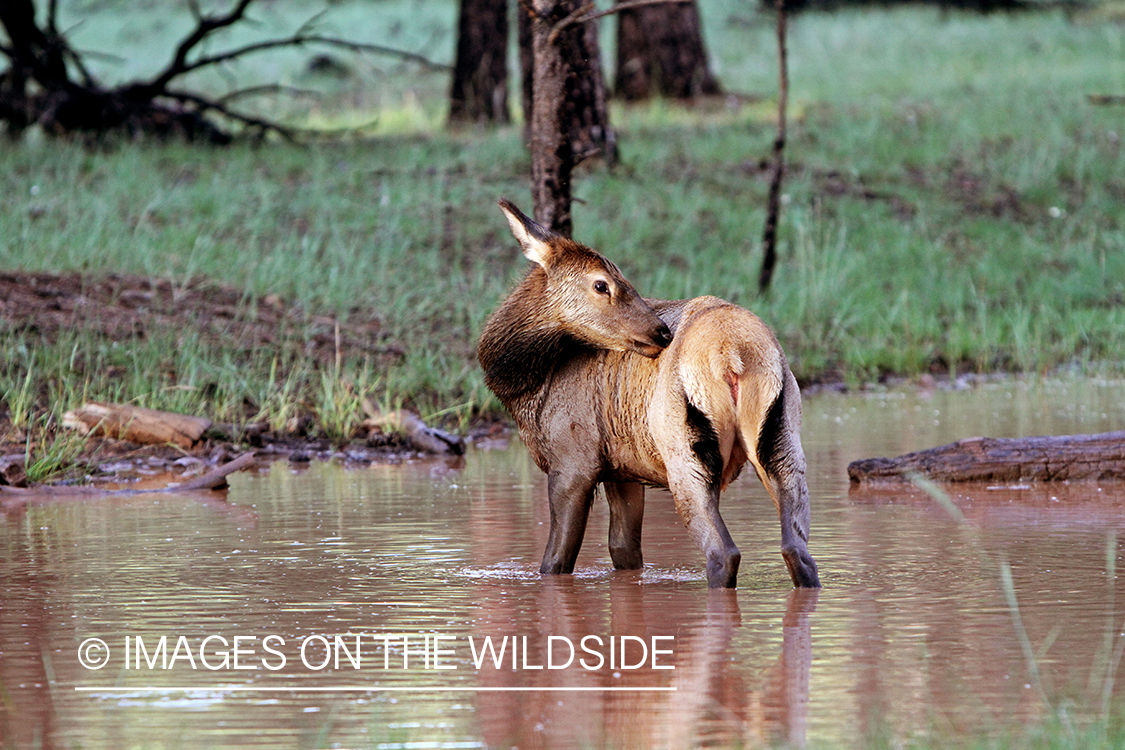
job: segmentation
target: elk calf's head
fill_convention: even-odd
[[[672,335],[669,329],[625,278],[614,264],[590,248],[547,230],[527,217],[511,202],[502,199],[499,204],[507,218],[513,234],[527,258],[537,264],[544,275],[543,309],[536,311],[545,326],[556,326],[572,337],[596,348],[618,351],[633,351],[653,359],[671,343]]]

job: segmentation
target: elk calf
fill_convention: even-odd
[[[799,389],[775,336],[752,312],[710,296],[672,302],[643,299],[610,261],[588,247],[543,229],[506,200],[499,203],[521,248],[534,267],[486,323],[477,351],[487,384],[511,412],[536,463],[547,474],[551,525],[540,573],[572,573],[598,482],[604,485],[610,509],[609,549],[616,569],[642,567],[641,538],[645,485],[670,488],[677,510],[705,557],[710,587],[735,587],[740,555],[719,513],[719,494],[749,460],[778,508],[781,522],[781,550],[795,587],[820,587],[816,565],[807,548],[810,519],[805,460],[799,436],[801,413]]]

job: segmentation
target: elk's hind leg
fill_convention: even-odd
[[[777,505],[781,524],[781,552],[795,587],[820,588],[817,566],[807,548],[810,525],[810,505],[806,477],[806,463],[799,435],[801,419],[799,390],[792,374],[787,372],[784,387],[763,421],[757,447],[757,461],[761,468],[760,477]]]
[[[609,550],[615,568],[619,570],[640,569],[643,565],[641,542],[645,490],[642,484],[630,482],[604,482],[610,512],[609,531]]]

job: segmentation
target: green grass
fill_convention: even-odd
[[[712,293],[748,306],[775,328],[799,379],[855,382],[933,371],[1042,371],[1063,367],[1125,369],[1125,172],[1123,109],[1088,105],[1086,93],[1125,94],[1125,34],[1119,25],[1070,23],[1060,12],[980,17],[915,9],[801,15],[792,23],[792,122],[779,269],[768,298],[755,295],[767,176],[757,167],[771,145],[775,65],[771,25],[744,3],[714,0],[702,4],[708,44],[727,90],[766,96],[762,103],[687,109],[667,103],[613,110],[624,159],[618,169],[584,168],[576,181],[575,236],[611,256],[645,295],[670,298]],[[407,353],[393,362],[346,356],[338,372],[301,358],[298,350],[244,352],[208,342],[186,329],[118,345],[79,330],[55,340],[0,325],[0,393],[11,419],[61,411],[84,398],[123,400],[226,419],[256,416],[279,426],[301,413],[316,417],[326,433],[343,436],[363,395],[463,422],[470,414],[500,409],[479,374],[473,350],[483,321],[524,268],[494,200],[511,196],[529,210],[528,161],[519,130],[441,132],[443,77],[388,64],[394,75],[376,75],[372,62],[352,62],[364,75],[330,89],[329,100],[277,110],[297,123],[382,114],[376,137],[310,145],[237,145],[224,149],[136,142],[94,150],[37,136],[0,151],[0,268],[85,271],[93,284],[106,271],[134,272],[184,281],[200,275],[244,288],[247,306],[272,293],[316,313],[376,312],[387,335]],[[356,8],[393,21],[382,41],[450,60],[452,3],[387,2],[385,11],[343,3],[341,29],[357,28]],[[117,10],[100,28],[92,15],[82,32],[85,49],[136,42],[161,61],[157,40],[177,27],[135,10],[125,25]],[[308,52],[281,62],[284,80],[298,82]],[[249,83],[273,69],[244,64]],[[141,62],[116,63],[123,77]]]

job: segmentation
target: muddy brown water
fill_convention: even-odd
[[[904,389],[857,395],[821,394],[806,399],[805,437],[814,507],[812,545],[826,587],[818,594],[792,592],[777,549],[776,515],[760,486],[744,477],[724,497],[723,514],[744,554],[737,592],[708,592],[698,558],[664,493],[650,492],[645,528],[645,570],[614,574],[608,561],[605,503],[596,504],[576,575],[542,579],[536,572],[547,525],[544,480],[520,446],[470,452],[463,463],[423,462],[357,470],[322,464],[297,473],[281,462],[256,475],[236,475],[225,501],[204,494],[36,503],[0,514],[0,747],[126,747],[601,748],[751,747],[774,744],[844,747],[1018,735],[1064,711],[1077,722],[1095,718],[1122,701],[1123,670],[1114,668],[1125,638],[1125,587],[1118,585],[1125,542],[1125,486],[1109,484],[951,488],[961,521],[918,489],[850,491],[844,468],[853,458],[895,454],[974,435],[1008,436],[1108,431],[1125,425],[1125,383],[1073,380],[994,383],[961,391]]]

